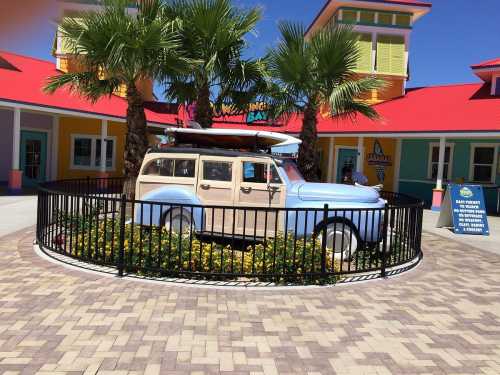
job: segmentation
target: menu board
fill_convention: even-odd
[[[438,227],[445,227],[453,226],[454,233],[464,234],[489,235],[489,229],[483,189],[481,185],[457,185],[453,184],[449,185],[441,208],[441,213],[438,222]]]

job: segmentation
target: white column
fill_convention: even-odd
[[[363,173],[364,165],[363,167],[364,159],[364,137],[358,137],[358,142],[357,149],[358,153],[357,158],[357,162],[356,171],[360,173]]]
[[[393,188],[393,192],[399,192],[400,167],[401,163],[402,140],[403,139],[397,139],[396,142],[395,154],[394,159],[394,175]]]
[[[376,67],[377,47],[377,33],[373,32],[375,33],[372,33],[372,65],[371,69],[374,74],[376,71]],[[378,14],[379,13],[375,13],[375,17],[377,18]]]
[[[58,176],[58,155],[59,149],[58,145],[59,139],[59,116],[55,115],[52,119],[52,147],[51,168],[51,172],[52,180],[57,180]]]
[[[19,108],[15,108],[14,111],[13,132],[12,147],[12,170],[20,170],[20,140],[21,116],[21,112]]]
[[[334,149],[335,139],[336,138],[332,137],[329,139],[328,160],[328,161],[327,182],[331,183],[333,182],[334,166]]]
[[[436,185],[436,189],[441,190],[443,186],[443,180],[444,168],[445,156],[446,142],[446,138],[441,136],[439,144],[439,151],[438,168]]]
[[[100,172],[105,174],[106,170],[106,163],[107,145],[106,140],[107,138],[108,124],[107,120],[102,120],[101,125],[101,147]]]

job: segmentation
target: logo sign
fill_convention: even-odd
[[[367,155],[367,161],[369,166],[374,166],[376,170],[376,174],[379,182],[384,182],[385,178],[385,168],[391,166],[392,166],[392,160],[390,156],[384,154],[384,152],[380,143],[378,140],[375,140],[374,145],[373,152]]]
[[[438,222],[438,226],[449,226],[450,222],[453,226],[455,234],[466,234],[489,235],[489,228],[487,219],[487,215],[483,190],[482,186],[476,185],[450,185],[447,191],[443,202],[441,214]]]
[[[262,121],[267,121],[268,119],[268,113],[265,111],[253,111],[246,114],[246,122],[247,124],[251,124],[255,122]]]
[[[214,109],[214,117],[237,116],[243,116],[245,123],[250,124],[256,122],[267,121],[269,116],[267,111],[268,107],[266,103],[262,102],[258,102],[250,104],[247,110],[243,111],[236,108],[234,106],[223,104],[219,111]]]

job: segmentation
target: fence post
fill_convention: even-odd
[[[120,222],[119,242],[118,267],[118,276],[123,278],[124,268],[124,254],[125,248],[124,250],[125,244],[125,226],[126,206],[127,200],[125,194],[122,194],[121,198],[120,207],[120,218],[119,216]]]
[[[386,261],[387,251],[387,246],[388,224],[388,217],[389,215],[388,204],[386,201],[384,208],[383,222],[382,231],[382,247],[381,262],[382,260],[381,269],[381,277],[384,278],[387,276],[386,273],[386,267],[387,259]]]
[[[321,269],[322,277],[326,277],[326,263],[327,259],[326,255],[327,235],[327,224],[329,207],[328,204],[325,204],[323,210],[323,224],[322,233],[321,254]]]

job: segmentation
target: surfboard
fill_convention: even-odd
[[[234,129],[202,129],[180,128],[165,129],[165,134],[174,137],[177,144],[190,144],[202,147],[210,147],[236,149],[270,149],[271,147],[282,146],[299,145],[301,140],[285,134],[265,131],[261,131]]]

